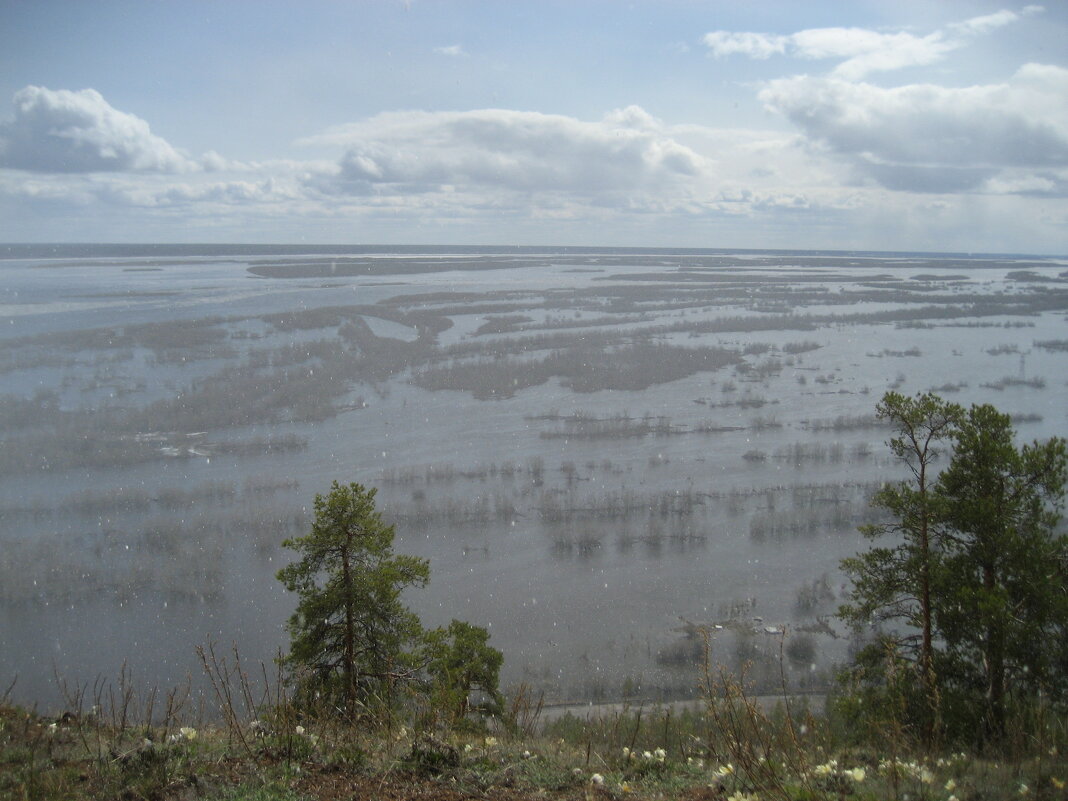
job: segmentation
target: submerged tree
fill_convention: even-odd
[[[938,724],[940,703],[934,663],[934,616],[933,581],[940,550],[932,540],[939,499],[932,491],[936,476],[933,467],[963,410],[930,393],[911,398],[889,391],[877,406],[877,415],[889,423],[894,434],[887,443],[895,458],[906,467],[910,475],[907,481],[886,484],[872,497],[872,505],[889,513],[888,522],[863,526],[860,531],[871,538],[897,534],[897,544],[889,547],[876,547],[843,562],[843,568],[853,581],[851,602],[841,607],[839,616],[857,627],[870,623],[905,624],[896,633],[891,644],[896,655],[911,662],[917,670],[928,710],[923,724],[925,741],[931,742]],[[884,658],[885,644],[868,655],[881,662]]]
[[[315,496],[315,520],[308,536],[286,540],[283,544],[301,554],[300,560],[280,570],[277,576],[287,589],[299,595],[298,606],[289,623],[291,645],[287,663],[308,670],[305,686],[341,704],[345,714],[354,715],[373,700],[389,704],[397,682],[414,678],[418,668],[411,650],[423,634],[417,616],[405,607],[400,596],[406,587],[426,585],[430,574],[427,560],[393,553],[394,527],[384,524],[374,505],[376,491],[355,483],[343,486],[334,481],[328,496]]]

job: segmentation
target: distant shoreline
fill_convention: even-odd
[[[1068,259],[1068,254],[1048,254],[857,250],[758,248],[688,248],[654,247],[504,245],[449,245],[331,244],[181,243],[39,243],[0,243],[0,259],[67,258],[100,258],[250,256],[323,255],[542,255],[553,254],[584,255],[658,255],[673,256],[780,255],[804,254],[826,258],[883,258],[914,257],[976,260],[991,259],[1038,259],[1047,260]]]

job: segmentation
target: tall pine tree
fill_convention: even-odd
[[[418,667],[412,654],[423,633],[418,617],[404,606],[401,596],[406,587],[425,585],[430,578],[427,560],[393,553],[394,527],[384,524],[374,505],[376,491],[355,483],[343,486],[334,481],[328,496],[315,496],[315,520],[308,536],[285,540],[284,545],[297,551],[302,558],[278,572],[278,579],[300,599],[288,626],[292,642],[286,661],[294,668],[305,670],[301,688],[325,695],[351,716],[376,704],[391,704],[398,682],[414,678]]]

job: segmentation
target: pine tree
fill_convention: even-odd
[[[408,586],[424,586],[430,578],[427,560],[393,553],[394,527],[384,524],[374,505],[376,491],[355,483],[343,486],[335,481],[328,496],[315,496],[315,518],[309,535],[287,540],[282,544],[300,553],[300,560],[278,571],[278,579],[300,599],[288,625],[292,643],[286,662],[305,671],[301,688],[319,693],[339,704],[346,714],[355,715],[375,703],[391,705],[397,683],[414,678],[418,668],[412,650],[419,642],[423,632],[417,616],[405,607],[400,596]]]
[[[940,701],[934,663],[934,641],[933,582],[940,551],[933,539],[939,498],[932,491],[935,482],[934,465],[963,410],[930,393],[910,398],[889,391],[877,406],[877,416],[889,422],[894,435],[887,443],[895,458],[909,470],[909,480],[884,485],[873,497],[872,505],[890,514],[886,523],[863,526],[861,532],[873,539],[889,535],[897,537],[897,543],[889,547],[875,547],[843,562],[843,568],[853,581],[851,602],[841,607],[838,615],[858,628],[869,623],[888,623],[897,628],[892,648],[897,656],[907,659],[917,668],[927,708],[923,723],[924,740],[930,745],[938,725]],[[882,646],[874,657],[883,660]]]
[[[1062,438],[1016,448],[1010,418],[989,405],[973,406],[956,430],[953,460],[939,478],[937,490],[944,500],[943,527],[944,566],[937,607],[938,628],[944,643],[948,671],[967,699],[981,700],[983,735],[996,740],[1004,734],[1010,688],[1022,696],[1032,696],[1039,690],[1063,690],[1064,675],[1057,672],[1058,651],[1066,620],[1064,565],[1068,551],[1068,537],[1055,534],[1066,482],[1066,448]]]
[[[967,412],[930,394],[908,399],[890,392],[879,405],[879,414],[892,422],[898,435],[889,441],[891,451],[909,467],[910,480],[884,486],[873,498],[874,505],[888,513],[888,522],[862,527],[869,536],[897,536],[895,545],[873,548],[842,563],[853,584],[849,603],[840,608],[840,616],[860,629],[870,624],[885,625],[880,642],[859,652],[853,674],[862,676],[867,700],[899,702],[922,698],[924,703],[903,706],[907,723],[918,724],[929,746],[952,706],[954,735],[975,736],[994,742],[1004,736],[1011,700],[1031,704],[1041,695],[1068,696],[1068,538],[1057,530],[1068,477],[1068,452],[1063,438],[1017,447],[1010,418],[989,405],[973,406]],[[952,445],[952,458],[938,477],[932,475],[934,459],[942,442]],[[912,671],[898,670],[903,661]]]
[[[427,649],[429,653],[427,672],[431,679],[435,706],[447,714],[453,724],[465,719],[471,709],[471,695],[479,692],[485,700],[476,707],[483,712],[498,715],[502,712],[503,700],[498,689],[499,673],[504,658],[500,651],[488,645],[489,633],[485,628],[454,619],[447,628],[439,628],[427,633]]]

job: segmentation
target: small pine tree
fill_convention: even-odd
[[[439,628],[427,633],[427,650],[429,654],[427,669],[431,682],[434,706],[445,713],[454,725],[465,719],[472,708],[472,693],[480,693],[483,700],[473,708],[486,714],[500,715],[504,703],[498,689],[499,673],[503,660],[502,652],[488,645],[489,633],[485,628],[454,619],[447,628]]]
[[[418,669],[411,649],[422,639],[423,630],[417,616],[404,606],[400,597],[407,586],[424,586],[430,578],[427,560],[393,553],[394,527],[384,524],[374,505],[376,491],[355,483],[343,486],[334,481],[329,495],[314,498],[315,517],[310,534],[283,542],[302,557],[276,574],[289,591],[298,593],[299,603],[288,624],[292,644],[285,662],[304,671],[300,689],[324,695],[351,717],[377,704],[391,705],[398,683],[413,679]]]

